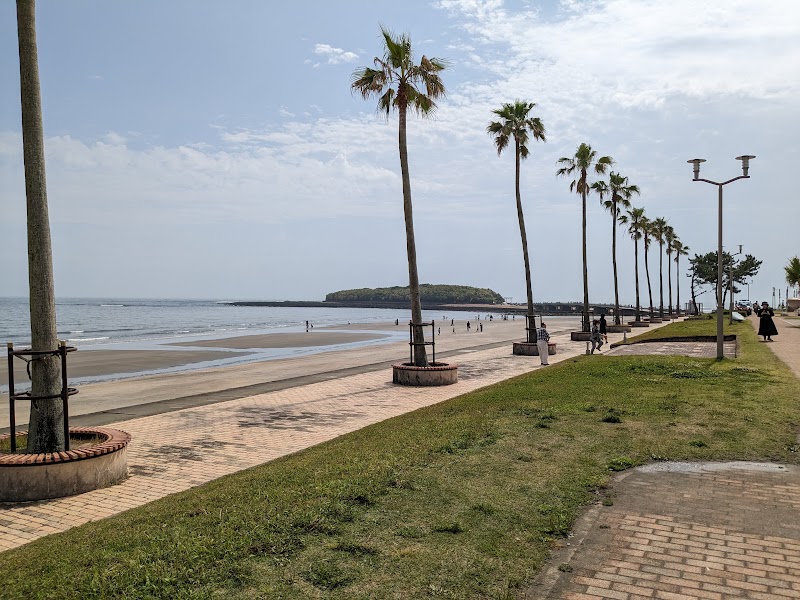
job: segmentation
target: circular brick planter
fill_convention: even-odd
[[[513,342],[513,355],[532,356],[539,356],[538,346],[534,343],[524,342]],[[556,342],[548,342],[548,355],[556,355]]]
[[[409,363],[393,364],[393,383],[401,385],[412,386],[440,386],[453,384],[458,381],[458,364],[438,363],[432,363],[426,367],[418,367]]]
[[[632,327],[649,327],[649,323],[645,321],[632,321],[628,324]]]
[[[658,317],[652,317],[647,319],[647,321],[651,323],[661,323],[663,322],[662,318]]]
[[[624,333],[631,332],[631,326],[627,325],[623,325],[609,324],[607,327],[607,333]]]
[[[591,332],[573,331],[571,334],[571,341],[591,341]]]
[[[127,445],[131,438],[129,434],[120,430],[97,427],[70,428],[71,436],[102,437],[103,441],[94,445],[62,452],[38,454],[0,454],[0,502],[15,502],[39,500],[75,495],[117,483],[127,477]]]

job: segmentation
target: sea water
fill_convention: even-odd
[[[398,321],[401,327],[381,330],[379,338],[331,345],[247,349],[246,353],[224,348],[212,348],[220,354],[220,358],[146,371],[70,378],[72,383],[81,384],[148,375],[249,363],[281,358],[294,357],[407,340],[410,310],[362,308],[236,306],[225,300],[92,299],[82,298],[57,299],[56,308],[58,337],[81,350],[152,350],[184,352],[211,349],[172,344],[240,336],[305,331],[307,322],[317,331],[322,332],[324,327],[351,324],[364,324],[354,332],[365,333],[373,332],[369,325]],[[17,349],[30,345],[30,322],[28,300],[24,298],[0,298],[0,341],[11,341]],[[441,322],[444,316],[441,312],[423,310],[423,320]],[[449,313],[447,317],[461,320],[475,318],[476,312]],[[6,382],[0,380],[0,393],[8,390]]]
[[[139,348],[147,342],[169,343],[191,339],[305,330],[306,320],[316,328],[351,323],[377,323],[398,320],[401,324],[407,323],[410,316],[410,310],[361,308],[233,306],[230,301],[196,300],[92,299],[80,298],[58,299],[56,306],[58,337],[77,347],[105,347],[109,345],[134,344]],[[11,341],[20,347],[30,343],[30,322],[28,300],[24,298],[0,298],[0,341]],[[440,312],[424,311],[424,321],[440,320],[443,316]]]

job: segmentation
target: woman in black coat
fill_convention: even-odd
[[[760,322],[758,333],[758,335],[763,336],[765,341],[772,341],[771,336],[779,334],[773,320],[774,313],[766,301],[761,304],[763,305],[759,314]]]

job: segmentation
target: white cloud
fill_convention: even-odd
[[[325,44],[321,44],[317,43],[314,47],[313,53],[327,58],[327,64],[337,64],[355,61],[359,57],[356,53],[338,48]]]

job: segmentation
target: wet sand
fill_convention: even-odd
[[[113,375],[114,374],[138,373],[187,365],[195,363],[236,357],[247,356],[248,352],[231,352],[211,350],[200,350],[196,351],[182,350],[80,350],[68,354],[68,373],[70,378]],[[29,384],[25,363],[17,357],[14,364],[15,383],[23,387]],[[6,386],[8,382],[8,372],[7,361],[3,360],[0,366],[0,382]]]
[[[385,335],[366,333],[349,333],[325,328],[326,330],[303,332],[276,333],[257,335],[249,335],[209,340],[199,340],[169,344],[170,346],[223,348],[238,349],[266,349],[315,347],[346,344],[379,339],[389,337]],[[361,329],[367,328],[362,325]]]

